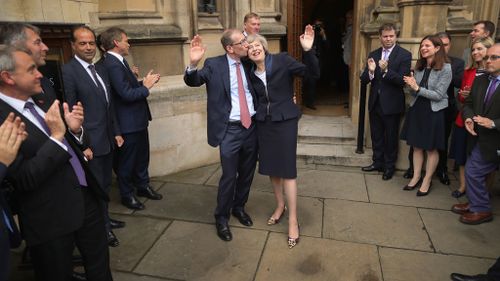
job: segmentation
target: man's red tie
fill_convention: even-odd
[[[243,126],[244,127],[248,129],[251,125],[251,119],[247,103],[245,91],[243,85],[243,81],[240,68],[240,63],[236,61],[235,66],[236,64],[236,68],[238,87],[238,91],[240,110],[240,120]]]

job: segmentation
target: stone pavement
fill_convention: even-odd
[[[213,217],[218,181],[221,171],[217,164],[153,179],[152,185],[165,197],[160,201],[145,200],[146,210],[133,212],[120,205],[118,192],[114,187],[110,209],[113,218],[127,221],[126,228],[114,231],[122,243],[118,248],[111,248],[111,264],[116,281],[201,280],[290,280],[336,280],[343,281],[448,280],[451,272],[474,274],[484,272],[500,254],[500,200],[497,179],[493,199],[496,218],[491,222],[476,226],[463,225],[449,209],[457,200],[449,195],[458,184],[454,176],[450,187],[442,185],[435,178],[431,193],[426,197],[416,197],[414,192],[400,190],[408,182],[398,173],[390,182],[382,181],[381,174],[360,172],[359,168],[339,167],[299,164],[298,178],[299,192],[299,219],[301,226],[301,241],[294,249],[288,249],[286,241],[287,224],[285,220],[274,226],[267,226],[266,222],[274,207],[274,197],[267,177],[256,174],[246,211],[253,217],[254,227],[242,227],[234,217],[230,222],[234,239],[230,242],[223,242],[216,236]],[[12,280],[32,280],[30,272],[14,270]],[[19,253],[14,253],[15,260],[19,260]]]

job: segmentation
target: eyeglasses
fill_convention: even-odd
[[[230,44],[233,46],[236,45],[242,45],[246,43],[247,43],[247,42],[246,38],[243,39],[239,42]]]
[[[488,56],[488,55],[484,57],[483,60],[486,61],[490,59],[491,61],[495,61],[500,58],[500,56],[498,55],[494,55]]]

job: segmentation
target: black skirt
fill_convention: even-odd
[[[259,173],[265,175],[283,178],[292,179],[297,178],[296,161],[297,142],[298,122],[298,118],[281,121],[271,121],[269,118],[264,121],[257,121],[257,129],[259,149]]]
[[[406,140],[408,145],[426,150],[432,150],[436,149],[441,150],[445,150],[445,118],[444,109],[436,112],[432,111],[430,100],[423,97],[418,97],[414,104],[408,110],[401,133],[401,139]]]

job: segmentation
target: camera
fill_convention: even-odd
[[[322,25],[320,24],[314,24],[313,27],[314,31],[317,32],[317,33],[321,31],[322,27]]]

